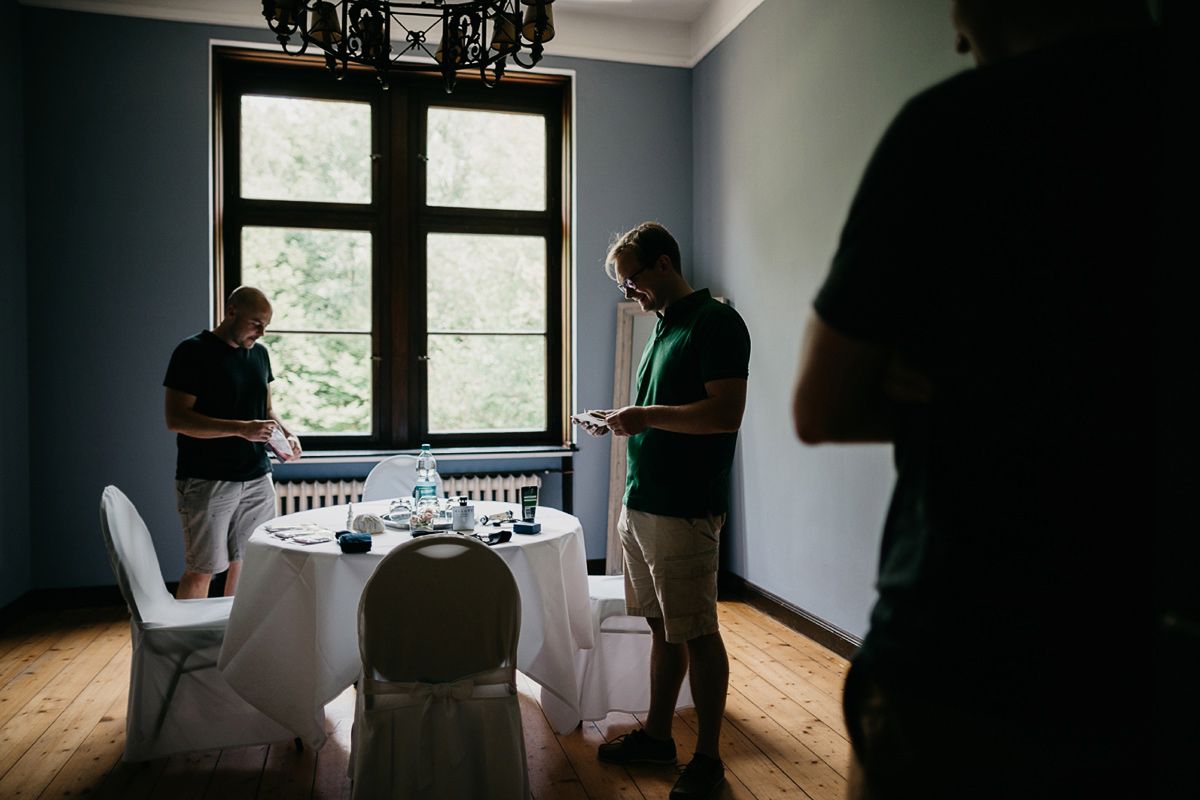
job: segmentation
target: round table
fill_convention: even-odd
[[[395,547],[412,539],[410,532],[391,529],[373,536],[371,553],[343,554],[335,542],[304,546],[272,536],[262,526],[250,537],[218,665],[223,676],[239,695],[316,748],[325,740],[324,707],[358,678],[361,668],[357,636],[359,599],[366,582],[384,556]],[[535,515],[542,532],[534,535],[514,534],[510,542],[492,546],[513,571],[521,596],[522,615],[517,667],[557,699],[550,721],[555,729],[565,733],[579,724],[579,697],[575,672],[576,652],[593,646],[583,533],[578,518],[554,509],[539,507]],[[312,523],[334,531],[346,529],[347,505],[304,511],[272,520],[267,526]],[[475,501],[475,517],[509,509],[519,518],[520,510],[515,504]],[[386,513],[388,500],[354,504],[353,513]]]

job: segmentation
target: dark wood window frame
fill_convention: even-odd
[[[305,450],[404,450],[428,441],[433,447],[564,446],[570,439],[568,416],[570,296],[568,250],[568,131],[570,100],[570,80],[562,76],[509,72],[498,87],[490,89],[464,75],[449,96],[438,73],[406,73],[391,78],[385,90],[371,71],[352,69],[339,81],[325,69],[323,60],[250,50],[214,47],[214,91],[215,315],[219,320],[225,295],[241,282],[241,228],[260,225],[369,231],[374,242],[372,262],[372,435],[305,435]],[[540,431],[434,434],[427,432],[426,379],[425,236],[431,233],[473,233],[541,236],[546,242],[546,428]],[[239,147],[240,99],[245,93],[366,102],[372,104],[373,189],[370,205],[246,199],[240,197]],[[536,113],[546,118],[546,211],[508,211],[427,206],[422,155],[426,113],[430,106]]]

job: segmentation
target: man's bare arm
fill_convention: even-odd
[[[887,348],[848,337],[823,322],[814,312],[807,325],[793,398],[793,420],[798,437],[807,444],[831,442],[889,442],[893,436],[891,405],[885,391],[885,380],[893,353]]]
[[[706,398],[692,403],[676,405],[628,406],[613,412],[607,418],[608,424],[615,435],[633,435],[650,428],[689,434],[710,434],[736,432],[740,427],[746,400],[747,380],[743,378],[730,378],[705,382]]]
[[[257,442],[266,442],[277,423],[274,419],[262,420],[230,420],[214,418],[193,410],[197,397],[175,389],[167,388],[165,395],[165,417],[167,426],[170,431],[196,438],[208,439],[234,436]]]

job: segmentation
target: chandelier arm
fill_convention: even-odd
[[[448,92],[452,92],[460,71],[478,68],[481,81],[488,87],[496,87],[504,76],[509,58],[521,68],[530,69],[541,60],[548,23],[544,0],[533,0],[536,14],[532,42],[521,42],[521,0],[326,0],[262,0],[268,29],[274,33],[284,53],[301,56],[313,45],[324,54],[327,67],[340,79],[346,75],[351,63],[372,67],[386,87],[389,72],[414,69],[414,65],[401,63],[402,55],[424,53],[442,75]],[[427,37],[441,24],[440,46],[435,54],[427,42]],[[392,46],[392,34],[397,25],[405,33],[406,45],[400,48]],[[405,17],[431,20],[423,31],[408,27]],[[506,38],[513,41],[495,43],[494,54],[491,39],[501,34],[500,20],[505,20]],[[299,46],[293,49],[292,34],[299,34]],[[528,61],[521,57],[524,49],[528,47]]]
[[[487,88],[495,88],[500,82],[504,72],[506,64],[506,58],[502,55],[492,63],[494,78],[489,80],[487,73],[487,64],[482,65],[480,69],[481,79]]]
[[[381,73],[381,78],[386,73],[386,69],[390,61],[389,55],[391,51],[391,28],[392,16],[385,7],[382,14],[384,21],[382,40],[380,44],[380,55],[377,66],[377,70]],[[386,80],[384,84],[386,88]]]

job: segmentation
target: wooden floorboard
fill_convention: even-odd
[[[113,704],[127,692],[130,644],[126,641],[95,676],[62,711],[0,780],[0,797],[9,798],[38,797],[48,785],[54,782],[63,768],[87,741],[91,733],[112,708]]]
[[[251,747],[233,748],[220,751],[213,772],[212,779],[207,785],[204,797],[209,800],[253,800],[257,797],[259,786],[264,774],[269,747],[264,745]]]
[[[109,774],[119,761],[123,749],[125,714],[128,695],[128,666],[121,673],[121,687],[116,697],[80,745],[69,758],[54,779],[39,797],[43,798],[73,798],[94,796]],[[119,659],[125,654],[120,650],[114,658]]]
[[[122,647],[129,648],[129,627],[122,623],[110,623],[99,635],[76,653],[70,662],[55,671],[55,675],[25,702],[18,711],[7,720],[0,731],[0,784],[7,778],[9,773],[59,717],[94,680]]]
[[[112,622],[94,613],[86,617],[79,617],[70,622],[55,626],[44,634],[35,634],[24,641],[9,654],[0,665],[0,726],[6,725],[21,709],[62,671],[72,663],[79,652],[97,638]]]
[[[725,783],[718,797],[722,800],[752,800],[766,796],[763,792],[764,787],[756,785],[751,789],[746,782],[747,777],[753,780],[754,765],[746,759],[733,760],[738,754],[729,746],[727,725],[723,725],[721,741],[722,758],[725,762]],[[696,745],[696,725],[693,711],[677,712],[673,733],[677,745],[680,768],[684,767],[692,758]],[[656,796],[656,800],[667,800],[670,789],[678,775],[678,769],[673,774],[666,775],[667,781],[666,791]]]
[[[673,766],[637,765],[624,766],[602,763],[597,761],[599,769],[627,773],[645,800],[666,800],[677,776],[677,769]],[[608,715],[606,719],[593,723],[605,741],[611,741],[618,736],[628,733],[642,726],[645,721],[629,714],[616,712]],[[683,751],[677,738],[677,746],[682,757]],[[597,793],[592,797],[604,797]]]
[[[536,699],[536,693],[532,691],[528,681],[521,676],[519,698],[526,750],[531,791],[535,800],[570,800],[588,797],[557,736],[550,726]]]
[[[317,762],[313,796],[327,800],[348,800],[351,795],[351,782],[347,771],[351,744],[351,733],[355,704],[355,691],[349,688],[326,707],[326,727],[327,741],[317,753]]]
[[[32,636],[49,633],[54,630],[54,621],[58,614],[47,611],[39,611],[18,618],[0,628],[0,664],[3,664],[10,654]],[[4,679],[0,677],[0,685]]]
[[[297,752],[291,742],[188,754],[136,764],[122,762],[130,657],[128,616],[123,607],[56,612],[39,610],[0,629],[0,798],[119,798],[123,800],[256,800],[260,798],[312,798],[348,800],[352,789],[347,773],[355,692],[350,688],[326,707],[326,744]],[[719,796],[728,800],[767,800],[775,798],[830,800],[843,796],[849,752],[841,714],[840,696],[848,662],[746,604],[723,601],[719,614],[731,662],[730,687],[721,739],[727,781]],[[537,686],[519,675],[519,697],[533,796],[539,800],[666,800],[680,768],[693,756],[697,732],[696,714],[691,709],[677,713],[673,730],[679,753],[679,767],[620,766],[598,761],[597,746],[642,725],[635,715],[615,713],[565,734],[554,733],[539,705]]]

